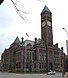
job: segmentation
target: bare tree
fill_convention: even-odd
[[[30,14],[23,10],[23,8],[19,3],[21,2],[17,0],[11,0],[11,1],[13,4],[16,10],[16,11],[21,18],[26,21],[25,17],[21,15],[23,14],[22,13],[26,14]],[[23,3],[22,4],[23,6]]]
[[[24,14],[30,14],[23,10],[23,8],[24,6],[23,6],[23,2],[21,6],[20,3],[23,1],[21,0],[21,2],[20,2],[20,0],[11,0],[12,3],[12,2],[16,10],[16,12],[18,13],[19,16],[24,20],[26,21],[25,17],[22,15],[23,12]],[[3,3],[4,0],[0,0],[0,5],[1,5],[1,3]],[[44,2],[44,1],[41,0],[37,0],[37,1]],[[22,7],[23,6],[23,7]]]
[[[22,19],[25,20],[25,19],[26,18],[21,15],[22,13],[29,14],[24,11],[19,9],[23,8],[18,4],[20,2],[17,0],[11,0],[11,1],[13,4],[17,12]],[[2,4],[4,0],[0,0],[0,6]]]
[[[22,19],[26,21],[25,17],[22,15],[23,12],[24,14],[30,14],[28,13],[22,9],[24,6],[23,6],[23,2],[22,5],[19,4],[19,2],[21,3],[23,1],[21,0],[21,2],[17,0],[11,0],[12,3],[12,2],[18,14]],[[42,0],[36,0],[40,2],[46,2]],[[23,6],[23,7],[22,6]]]
[[[4,0],[0,0],[0,6],[2,4]]]

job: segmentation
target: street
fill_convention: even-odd
[[[20,74],[8,73],[0,73],[0,78],[68,78],[68,77],[62,77],[62,74],[61,73],[57,73],[54,75],[41,74]]]

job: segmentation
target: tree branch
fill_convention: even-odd
[[[21,13],[29,14],[29,13],[26,13],[26,11],[23,11],[19,9],[19,8],[24,8],[17,4],[18,1],[16,0],[17,2],[14,2],[13,0],[10,1],[12,2],[16,10],[16,11],[21,18],[26,21],[25,17],[23,17]],[[18,7],[20,7],[18,8]]]

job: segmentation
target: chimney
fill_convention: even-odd
[[[24,39],[22,36],[21,40],[22,38],[22,42],[23,44],[23,39]]]
[[[35,46],[37,43],[37,38],[35,38]]]
[[[61,47],[62,53],[63,51],[63,47]]]

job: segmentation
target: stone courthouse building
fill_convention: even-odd
[[[34,38],[36,39],[34,41],[30,40],[25,40],[25,42],[23,36],[21,42],[18,37],[14,40],[14,41],[10,46],[8,49],[5,49],[1,56],[1,65],[2,71],[5,71],[18,72],[30,71],[35,72],[44,72],[49,70],[62,71],[63,68],[64,70],[65,64],[64,66],[65,55],[63,51],[63,47],[60,48],[62,49],[58,48],[58,44],[57,42],[54,46],[53,43],[53,37],[52,22],[52,14],[50,10],[49,10],[47,6],[46,5],[41,13],[41,39]]]

